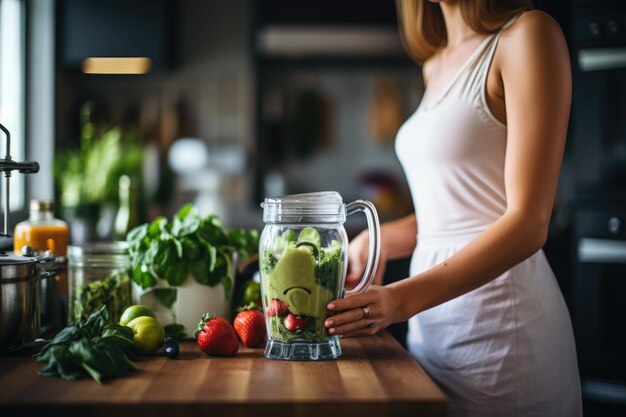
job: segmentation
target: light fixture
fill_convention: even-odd
[[[152,63],[150,58],[146,57],[87,57],[82,64],[82,72],[86,74],[144,74],[150,71]]]

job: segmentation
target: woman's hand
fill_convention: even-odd
[[[350,337],[362,335],[374,335],[391,324],[401,321],[401,307],[389,287],[372,285],[366,292],[330,302],[327,306],[328,310],[339,313],[327,319],[324,323],[330,334],[345,337]]]
[[[367,231],[363,231],[353,239],[350,243],[348,254],[348,269],[346,277],[346,286],[349,288],[353,288],[357,285],[363,274],[368,257],[369,243],[369,235]],[[375,273],[373,284],[379,285],[383,285],[383,277],[387,260],[386,252],[381,241],[381,247],[378,267]]]

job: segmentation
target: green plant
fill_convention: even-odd
[[[56,185],[60,194],[60,201],[62,206],[68,208],[78,208],[105,203],[117,203],[118,199],[119,181],[120,176],[125,174],[134,177],[141,177],[143,154],[136,129],[123,129],[119,127],[103,127],[97,128],[91,123],[83,121],[81,141],[79,149],[66,150],[59,152],[55,160],[54,170]]]
[[[198,283],[210,286],[223,285],[226,299],[228,297],[232,286],[233,272],[232,263],[233,253],[237,252],[242,259],[255,255],[257,250],[259,235],[258,230],[233,229],[227,232],[223,228],[218,218],[213,215],[201,217],[192,205],[184,205],[169,223],[164,216],[137,227],[130,231],[127,237],[133,272],[133,280],[144,289],[154,286],[158,279],[166,280],[170,286],[180,286],[190,273]],[[162,294],[158,299],[169,307],[173,301],[169,294]]]
[[[37,362],[47,362],[47,366],[38,372],[43,376],[58,376],[71,381],[88,375],[100,384],[107,378],[119,377],[139,368],[127,357],[127,352],[133,345],[133,332],[129,327],[110,322],[108,310],[104,306],[99,310],[93,313],[85,320],[79,320],[62,330],[49,342],[43,348],[37,358]]]

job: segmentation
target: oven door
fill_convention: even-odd
[[[572,122],[576,172],[576,182],[578,186],[578,196],[595,197],[600,193],[617,193],[626,191],[626,48],[624,48],[624,68],[619,69],[579,72],[574,75],[575,81]]]
[[[574,164],[576,171],[577,197],[592,197],[626,191],[626,46],[626,3],[622,2],[608,1],[601,4],[595,2],[584,2],[578,6],[583,8],[574,12],[574,27],[572,44],[573,66],[573,89],[571,142],[568,151],[574,153]]]
[[[574,283],[574,322],[584,395],[588,398],[616,403],[626,402],[626,226],[626,215],[613,212],[583,212],[577,214],[575,220],[577,247]]]

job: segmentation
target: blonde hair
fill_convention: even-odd
[[[426,0],[396,0],[400,33],[405,48],[408,53],[417,63],[422,64],[438,50],[447,44],[447,35],[444,20],[440,5]],[[521,12],[533,8],[531,0],[458,0],[464,20],[472,30],[481,33],[492,33],[498,30],[499,26]]]

